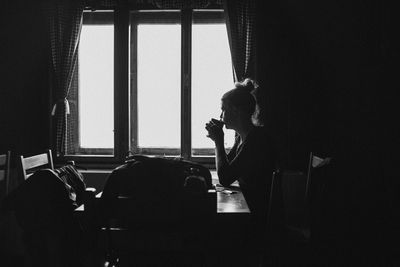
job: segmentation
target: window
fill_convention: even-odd
[[[113,108],[114,52],[114,30],[113,25],[101,25],[85,24],[82,28],[78,55],[79,61],[79,108],[79,137],[80,142],[79,146],[82,148],[99,148],[111,149],[114,145],[113,134],[114,122],[113,118],[114,112]]]
[[[205,137],[206,133],[204,127],[205,124],[211,117],[219,119],[220,111],[220,100],[222,95],[229,89],[233,88],[232,66],[227,33],[225,24],[221,17],[219,23],[207,21],[201,21],[201,15],[197,22],[196,12],[194,14],[195,22],[192,26],[192,60],[191,107],[192,117],[191,121],[192,127],[192,155],[214,155],[214,145],[212,140]],[[226,147],[230,148],[233,144],[234,140],[234,132],[231,130],[226,130],[225,135]]]
[[[75,155],[100,155],[118,158],[122,158],[128,151],[152,155],[181,156],[187,159],[204,161],[211,160],[214,154],[214,143],[206,136],[205,123],[211,118],[220,118],[220,99],[222,94],[233,87],[232,65],[226,29],[222,10],[169,11],[131,11],[124,14],[109,12],[85,12],[78,56],[78,67],[75,74],[78,109],[74,118]],[[229,130],[225,132],[226,148],[232,147],[234,140],[234,132]]]
[[[182,27],[180,20],[180,12],[163,12],[161,17],[160,13],[142,12],[131,12],[131,45],[130,49],[131,55],[131,88],[132,92],[131,103],[131,148],[134,152],[146,154],[158,154],[174,156],[179,156],[181,151],[181,58]]]
[[[114,63],[114,16],[113,12],[85,12],[83,18],[83,24],[79,43],[78,60],[75,70],[72,86],[69,97],[72,108],[70,124],[74,145],[74,150],[72,154],[107,155],[114,155]]]

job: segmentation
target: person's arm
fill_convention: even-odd
[[[215,143],[216,147],[215,149],[216,155],[216,167],[219,180],[219,183],[224,186],[230,186],[236,179],[231,173],[230,168],[230,164],[228,160],[228,158],[225,152],[224,142],[221,143],[217,142]]]
[[[224,186],[228,186],[235,181],[231,179],[232,175],[226,175],[229,170],[229,163],[228,158],[225,151],[224,142],[224,133],[222,129],[222,124],[220,124],[215,120],[211,120],[205,127],[208,132],[208,137],[213,140],[215,144],[216,160],[216,165],[217,173],[219,178],[219,182]]]
[[[238,137],[235,141],[234,151],[228,155],[228,165],[222,165],[218,171],[218,175],[221,181],[227,184],[244,177],[250,177],[255,174],[255,172],[265,171],[269,173],[269,165],[272,169],[273,167],[270,162],[274,162],[274,152],[270,144],[269,138],[262,132],[258,131],[252,135],[238,148],[240,140]],[[241,184],[251,182],[246,180],[240,180]],[[229,157],[233,155],[233,159]],[[271,170],[271,176],[273,171]]]
[[[228,161],[227,164],[220,164],[220,166],[217,166],[217,171],[220,183],[224,186],[229,186],[240,177],[245,176],[246,172],[252,169],[255,162],[251,159],[253,158],[251,146],[250,144],[244,144],[240,150],[231,161]]]
[[[231,147],[229,154],[228,152],[227,155],[228,162],[230,162],[235,158],[237,149],[238,149],[238,146],[240,142],[240,138],[237,134],[235,137],[234,145],[233,143],[232,149]]]

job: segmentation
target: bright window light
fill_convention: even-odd
[[[113,25],[83,25],[81,33],[79,48],[79,131],[80,148],[114,148],[114,114],[113,99],[114,77],[114,29]]]
[[[194,24],[192,28],[192,148],[197,149],[214,148],[214,144],[212,140],[206,137],[205,123],[212,118],[219,119],[221,111],[221,98],[224,93],[234,87],[232,68],[229,46],[226,28],[225,24]],[[224,129],[225,135],[225,148],[231,148],[234,142],[234,131]]]
[[[177,24],[139,24],[137,30],[137,38],[138,42],[137,53],[137,91],[138,97],[137,101],[138,105],[138,147],[155,148],[180,148],[181,118],[180,90],[181,86],[181,26]]]

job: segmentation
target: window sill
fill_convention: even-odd
[[[55,161],[55,165],[63,165],[69,161],[74,161],[78,168],[82,169],[95,170],[111,170],[123,164],[124,164],[124,160],[117,159],[113,156],[109,155],[66,155],[68,156],[57,157]],[[191,161],[195,163],[200,164],[210,169],[215,169],[215,156],[194,156],[189,159],[182,159]],[[180,157],[174,156],[164,156],[164,158],[173,159],[180,159]],[[160,157],[160,155],[144,155],[150,157]]]

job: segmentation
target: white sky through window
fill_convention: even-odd
[[[206,137],[205,123],[212,118],[219,119],[221,111],[221,98],[224,93],[234,87],[232,68],[229,46],[226,28],[225,24],[194,24],[192,28],[192,148],[214,148],[214,144],[212,140]],[[225,135],[225,143],[226,147],[232,147],[234,140],[234,131],[224,129]]]
[[[168,24],[164,25],[154,24],[139,24],[138,29],[137,67],[138,73],[137,77],[138,99],[138,146],[143,147],[180,148],[181,121],[180,117],[181,111],[180,97],[181,79],[181,26],[177,24]]]
[[[114,135],[113,131],[114,127],[113,93],[114,81],[114,29],[113,25],[83,25],[81,33],[79,48],[79,122],[80,146],[84,148],[114,148]]]
[[[138,142],[138,147],[179,148],[181,134],[181,26],[177,24],[139,24],[137,30],[137,46]],[[114,109],[113,105],[114,69],[114,25],[83,25],[81,35],[79,50],[79,124],[80,144],[81,148],[114,148]],[[192,148],[213,148],[215,144],[206,136],[205,123],[212,118],[218,119],[220,114],[220,101],[222,94],[233,87],[232,65],[225,23],[221,24],[193,24],[192,31]],[[225,130],[225,142],[227,147],[232,146],[234,139],[234,132],[230,130]]]

